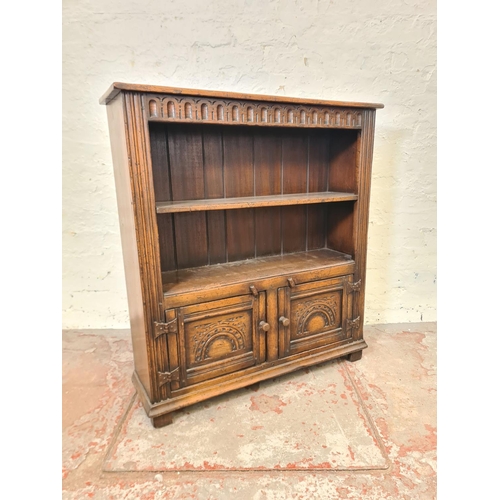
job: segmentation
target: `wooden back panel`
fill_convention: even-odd
[[[320,249],[326,246],[327,236],[328,206],[319,204],[308,206],[267,207],[247,209],[193,212],[184,212],[176,214],[161,214],[157,215],[160,244],[161,265],[163,272],[261,257]]]
[[[150,133],[152,164],[156,201],[189,200],[208,198],[237,197],[332,191],[354,191],[356,177],[349,178],[354,182],[342,182],[343,176],[349,175],[355,164],[355,157],[349,148],[356,143],[358,131],[289,128],[285,129],[269,127],[265,129],[246,126],[232,127],[212,125],[184,124],[169,124],[150,122]]]
[[[343,190],[357,191],[356,152],[358,130],[336,131],[320,129],[237,127],[176,123],[158,123],[150,122],[152,168],[156,201],[172,201],[211,198],[258,196]],[[167,271],[261,257],[318,249],[326,246],[331,232],[328,208],[322,205],[296,206],[214,211],[157,215],[158,223],[162,270]]]

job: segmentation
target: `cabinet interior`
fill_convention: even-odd
[[[150,122],[149,127],[154,190],[157,212],[162,204],[168,206],[167,213],[157,213],[157,221],[161,266],[164,281],[178,281],[182,275],[174,272],[188,269],[255,259],[257,266],[260,258],[314,252],[325,249],[354,256],[354,215],[358,190],[359,130],[242,126],[232,127],[225,126]],[[338,198],[320,201],[313,193],[338,193]],[[238,208],[225,209],[224,200],[233,199]],[[196,200],[211,200],[203,209],[196,208]]]

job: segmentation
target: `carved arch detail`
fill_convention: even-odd
[[[299,104],[281,104],[272,102],[198,98],[187,96],[149,94],[144,97],[144,108],[148,119],[155,121],[180,122],[196,122],[284,127],[343,128],[358,129],[362,127],[362,111],[355,108],[348,108],[321,106],[306,106]]]
[[[227,320],[222,320],[212,323],[201,325],[195,327],[198,332],[195,338],[195,360],[199,362],[209,358],[209,353],[211,345],[217,340],[226,340],[232,351],[245,349],[245,345],[244,324],[237,321],[239,318],[231,318]]]
[[[322,320],[323,328],[333,327],[337,324],[338,312],[338,305],[336,301],[331,298],[317,298],[299,303],[295,314],[295,318],[297,326],[297,336],[304,335],[310,332],[309,328],[311,320],[318,319]]]

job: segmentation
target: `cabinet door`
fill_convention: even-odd
[[[180,386],[187,386],[246,368],[263,362],[265,358],[265,333],[259,327],[259,322],[264,320],[260,317],[265,314],[265,293],[262,292],[256,296],[251,295],[204,303],[179,308],[179,342],[180,360],[179,365]]]
[[[348,328],[348,322],[352,315],[352,295],[347,293],[347,284],[352,281],[352,275],[343,277],[313,282],[291,287],[278,288],[279,334],[279,356],[283,357],[344,341],[351,336],[352,328]]]

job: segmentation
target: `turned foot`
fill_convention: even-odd
[[[152,425],[156,428],[160,428],[170,424],[172,424],[172,413],[166,413],[168,414],[160,415],[161,416],[151,418]]]
[[[362,357],[362,350],[351,353],[347,356],[347,360],[351,362],[354,362],[360,360]]]

